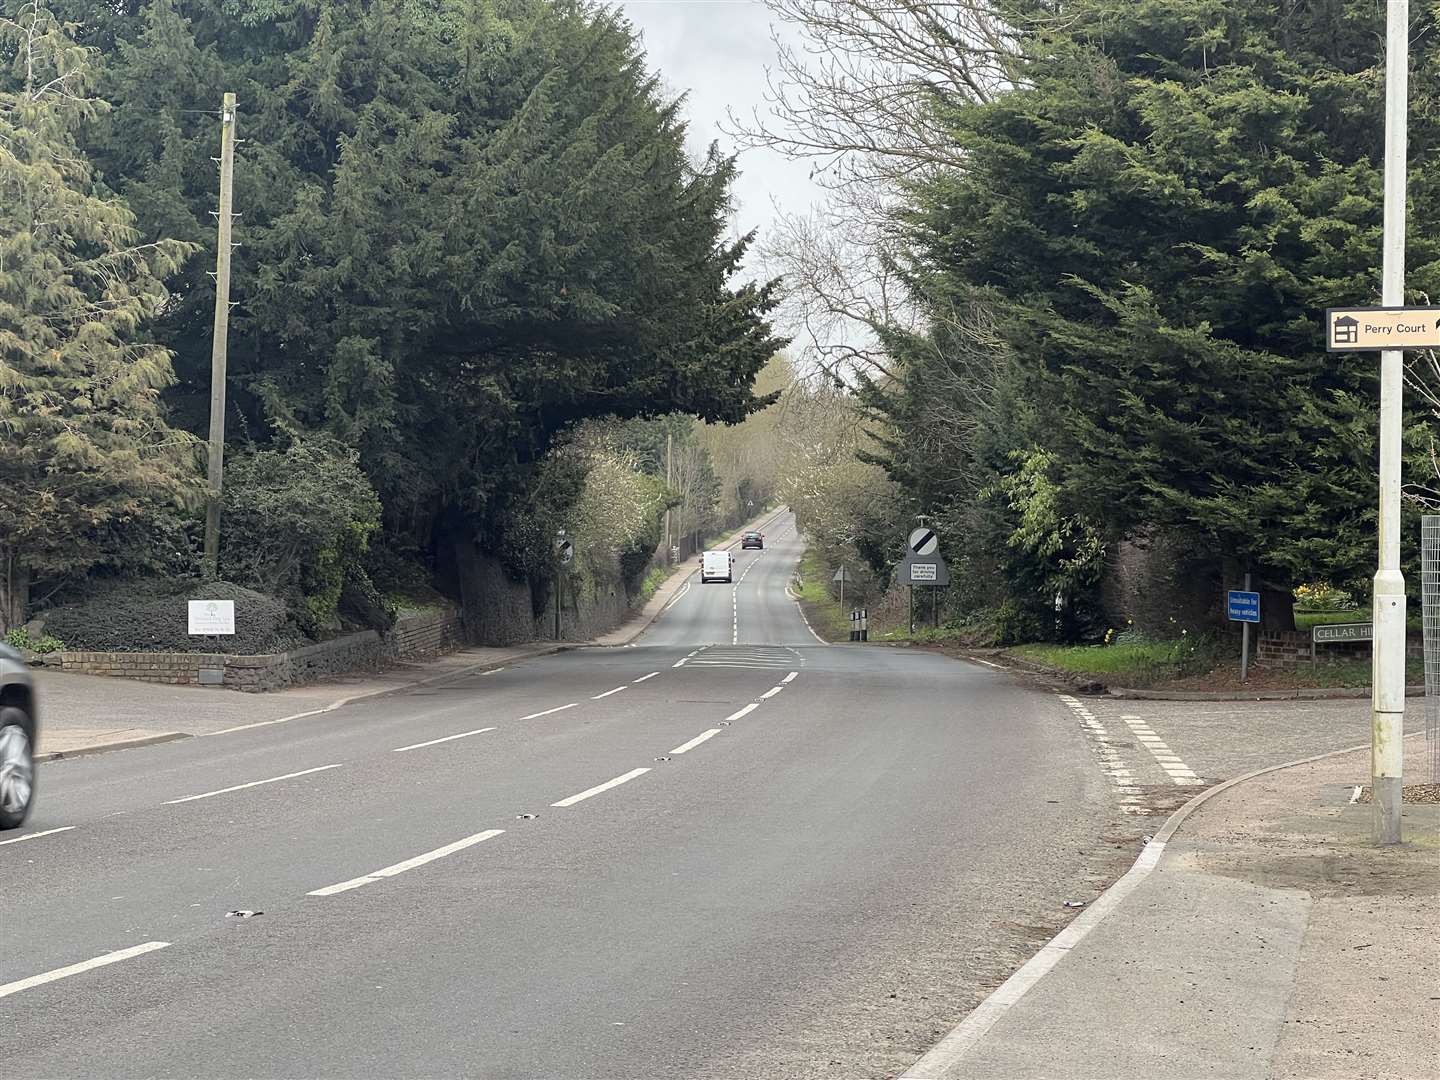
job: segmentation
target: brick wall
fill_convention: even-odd
[[[1311,632],[1307,631],[1261,631],[1254,645],[1256,666],[1290,668],[1311,663]],[[1320,642],[1315,650],[1316,661],[1321,664],[1351,660],[1369,660],[1372,652],[1370,640],[1332,643]],[[1416,634],[1407,638],[1406,653],[1408,659],[1423,659],[1423,639]]]

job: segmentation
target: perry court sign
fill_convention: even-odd
[[[1337,352],[1440,348],[1440,307],[1367,307],[1363,308],[1326,308],[1327,351]]]

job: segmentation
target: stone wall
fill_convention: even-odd
[[[271,690],[351,671],[377,667],[389,657],[386,642],[374,631],[367,631],[277,654],[235,655],[204,653],[91,652],[61,651],[47,662],[67,672],[130,678],[142,681],[186,685],[224,686],[245,691]]]
[[[397,659],[408,660],[430,657],[462,647],[465,643],[464,623],[458,610],[450,609],[411,612],[400,616],[385,638],[391,654]]]
[[[374,670],[393,660],[431,655],[460,641],[457,615],[443,611],[415,619],[398,635],[383,638],[375,631],[363,631],[278,654],[236,655],[205,653],[92,652],[64,651],[50,655],[45,662],[64,671],[181,685],[222,686],[248,692],[268,691],[357,671]]]

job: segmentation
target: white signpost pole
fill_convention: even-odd
[[[1379,555],[1373,590],[1372,793],[1372,841],[1379,845],[1397,844],[1401,839],[1406,613],[1405,583],[1400,567],[1402,352],[1393,348],[1381,352],[1379,439]],[[1406,191],[1409,0],[1387,0],[1387,14],[1382,305],[1397,306],[1404,304],[1404,260]]]

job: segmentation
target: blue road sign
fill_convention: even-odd
[[[1227,591],[1227,616],[1230,621],[1256,623],[1260,622],[1260,596],[1259,592],[1234,591]]]

